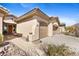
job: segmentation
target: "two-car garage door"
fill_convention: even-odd
[[[39,30],[40,34],[39,32],[40,38],[40,39],[48,36],[48,30],[47,26],[40,26],[40,32]]]

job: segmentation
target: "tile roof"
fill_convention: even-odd
[[[44,13],[38,8],[35,8],[30,11],[21,16],[17,19],[15,20],[18,21],[26,17],[28,17],[28,15],[33,15],[31,14],[36,15],[38,13],[43,15],[49,18],[49,16]]]

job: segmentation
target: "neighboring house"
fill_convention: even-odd
[[[16,22],[14,21],[17,17],[13,15],[10,15],[8,11],[5,9],[1,7],[0,8],[0,33],[3,34],[10,34],[14,33],[15,30],[16,32]]]
[[[63,32],[61,33],[66,32],[65,28],[66,24],[62,23],[61,23],[59,28],[61,29],[60,32]]]
[[[3,21],[3,34],[11,34],[16,32],[16,24],[15,19],[18,18],[13,15],[6,15],[6,16]]]
[[[75,27],[75,32],[74,30],[75,36],[79,37],[79,23],[77,23],[72,26]]]
[[[43,38],[49,36],[53,36],[54,31],[55,32],[59,33],[63,31],[62,30],[60,27],[60,22],[58,18],[59,17],[50,17],[44,13],[38,8],[35,8],[30,11],[19,17],[13,16],[15,15],[11,15],[7,12],[9,11],[4,10],[6,9],[0,8],[0,33],[4,34],[8,33],[7,34],[17,33],[21,33],[23,37],[28,38],[30,42],[31,41],[38,40],[38,39]]]

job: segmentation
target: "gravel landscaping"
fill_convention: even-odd
[[[58,34],[54,35],[52,37],[48,37],[41,39],[42,42],[47,44],[51,44],[52,46],[52,44],[59,45],[64,44],[74,51],[77,52],[79,52],[79,38],[66,35],[62,34]]]
[[[46,54],[43,49],[42,45],[38,44],[40,45],[33,44],[35,43],[25,41],[21,38],[15,38],[17,39],[8,40],[8,42],[11,42],[9,44],[4,46],[0,48],[0,55],[3,56],[45,56]]]

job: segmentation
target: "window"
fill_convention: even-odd
[[[3,31],[4,34],[8,33],[7,32],[7,26],[8,25],[4,24]]]
[[[4,31],[7,31],[7,26],[8,25],[4,24]]]
[[[7,30],[7,28],[8,27],[4,26],[4,30]]]

